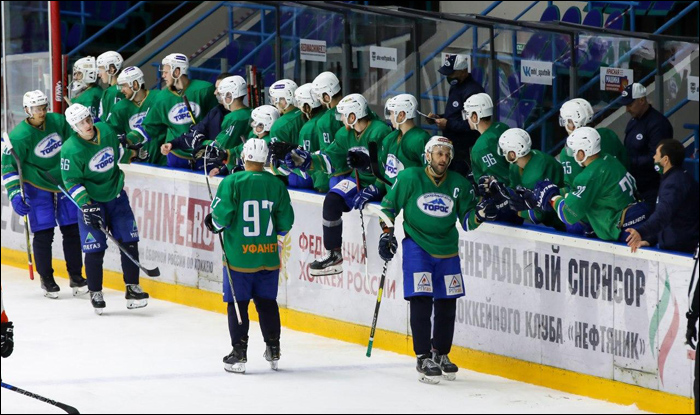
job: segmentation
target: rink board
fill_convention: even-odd
[[[473,232],[460,232],[460,254],[466,295],[458,303],[453,359],[463,367],[623,404],[636,403],[640,408],[660,412],[690,412],[694,356],[684,344],[688,287],[693,267],[692,258],[650,251],[632,254],[623,246],[495,225],[485,225]],[[283,319],[287,327],[360,343],[366,342],[383,264],[375,251],[381,231],[377,217],[370,208],[365,211],[369,260],[367,265],[363,254],[360,215],[354,211],[344,216],[344,273],[336,277],[310,278],[307,265],[324,254],[321,223],[323,196],[301,192],[291,192],[296,218],[294,229],[279,243],[284,266],[280,278],[279,303],[284,306]],[[126,187],[139,227],[141,260],[148,267],[159,266],[162,276],[155,281],[144,281],[152,296],[223,313],[221,253],[217,240],[202,224],[209,209],[208,191],[202,175],[127,165]],[[378,325],[377,347],[407,354],[412,354],[407,304],[403,297],[401,250],[389,265]],[[24,231],[3,193],[2,226],[3,262],[23,266]],[[121,289],[119,252],[111,247],[105,258],[107,285]],[[400,216],[397,222],[397,237],[403,238]],[[63,259],[61,249],[55,249],[55,257]],[[55,267],[60,276],[65,267]]]

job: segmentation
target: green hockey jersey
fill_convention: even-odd
[[[271,173],[246,171],[227,176],[222,182],[211,205],[213,212],[212,216],[215,226],[226,229],[223,231],[226,256],[231,263],[225,265],[234,271],[248,273],[280,269],[280,262],[277,237],[290,231],[294,221],[294,213],[288,191],[282,182]]]
[[[105,203],[113,200],[119,195],[124,186],[124,174],[118,166],[118,162],[121,157],[120,150],[120,144],[115,131],[107,123],[99,122],[95,124],[96,133],[93,140],[87,141],[74,133],[61,149],[61,168],[63,180],[70,195],[80,205],[93,201]]]
[[[523,170],[516,164],[510,164],[510,187],[514,188],[518,185],[533,191],[538,181],[545,180],[549,180],[561,188],[564,184],[564,175],[561,166],[554,157],[536,150],[531,150],[532,157]],[[562,224],[553,212],[544,212],[537,210],[520,211],[518,215],[535,223],[541,222],[548,226],[564,230],[563,222]]]
[[[574,224],[582,220],[588,222],[601,240],[616,241],[621,231],[618,227],[623,210],[636,201],[635,195],[636,189],[636,181],[623,165],[613,156],[605,154],[588,165],[576,178],[570,193],[563,197],[557,198],[554,205],[555,210],[562,221],[569,224]]]
[[[626,147],[612,130],[605,128],[599,128],[595,130],[601,135],[601,153],[605,154],[609,154],[618,159],[627,170],[629,167],[629,160]],[[565,179],[565,185],[569,188],[571,188],[576,177],[583,171],[583,167],[579,166],[573,157],[568,155],[566,145],[560,153],[559,160],[564,171]]]
[[[127,139],[132,143],[137,143],[142,141],[142,136],[138,131],[147,115],[150,110],[156,102],[161,91],[157,90],[148,90],[145,98],[139,105],[127,99],[123,99],[115,104],[112,108],[109,114],[106,122],[119,134],[127,134]],[[157,141],[149,141],[144,146],[149,154],[149,158],[148,163],[155,165],[162,165],[166,164],[165,156],[161,154]]]
[[[122,94],[119,86],[117,85],[107,87],[103,92],[101,99],[98,113],[99,119],[105,122],[109,122],[109,117],[113,107],[120,101],[125,99],[124,93]]]
[[[500,182],[509,185],[509,164],[505,158],[498,151],[499,147],[498,142],[501,135],[509,128],[507,124],[499,122],[495,122],[482,134],[480,135],[471,151],[471,166],[474,178],[476,180],[485,175],[493,176]]]
[[[71,100],[72,104],[81,104],[88,108],[93,118],[98,118],[100,103],[102,97],[103,91],[96,83],[90,86],[76,97]]]
[[[25,120],[16,126],[8,135],[13,148],[20,160],[24,182],[40,189],[52,192],[59,192],[58,187],[41,172],[47,172],[54,178],[60,181],[60,155],[61,149],[73,132],[63,115],[55,113],[47,113],[43,129],[32,126]],[[2,169],[3,183],[6,188],[10,201],[20,190],[20,186],[18,170],[15,160],[7,150],[2,154]]]
[[[299,139],[299,134],[304,124],[305,118],[300,109],[295,109],[281,116],[278,120],[274,122],[270,130],[270,138],[271,142],[281,141],[292,144],[298,143]]]
[[[449,171],[439,184],[429,175],[428,168],[417,167],[404,170],[397,177],[394,185],[382,201],[382,209],[392,221],[404,210],[404,229],[406,236],[412,239],[424,250],[436,258],[450,258],[458,255],[459,234],[455,224],[467,222],[469,231],[479,226],[473,215],[473,210],[477,203],[473,188],[467,179],[456,173]]]
[[[425,166],[424,157],[425,146],[431,137],[429,133],[419,127],[415,126],[404,135],[398,129],[393,131],[386,136],[379,147],[379,158],[384,175],[387,180],[393,184],[396,178],[400,172],[408,168]],[[377,186],[385,190],[387,186],[383,183],[377,181]]]

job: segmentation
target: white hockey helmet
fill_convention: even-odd
[[[405,119],[398,125],[403,124],[406,120],[415,118],[418,104],[416,98],[410,94],[399,94],[389,99],[385,104],[385,117],[387,120],[391,120],[391,112],[393,112],[396,118],[400,112],[405,112]]]
[[[218,89],[217,89],[223,105],[227,107],[236,99],[247,95],[247,85],[245,79],[237,74],[223,79],[220,83]],[[230,98],[230,102],[226,100]]]
[[[246,161],[260,163],[266,163],[268,157],[269,151],[267,143],[262,139],[249,139],[245,142],[242,153],[242,159],[245,163]]]
[[[114,64],[115,70],[115,74],[120,71],[124,61],[122,57],[118,52],[112,51],[108,51],[98,56],[96,60],[96,64],[98,68],[103,67],[106,72],[109,76],[111,81],[113,74],[109,73],[110,66]]]
[[[599,133],[594,128],[588,127],[581,127],[572,132],[567,139],[567,152],[568,154],[570,149],[570,154],[579,165],[583,166],[584,162],[590,157],[601,152],[601,138]],[[578,160],[577,155],[579,151],[583,151],[585,155],[584,160]]]
[[[67,121],[73,130],[79,133],[86,133],[78,129],[77,125],[82,121],[88,117],[92,121],[92,116],[89,109],[83,105],[78,103],[75,103],[66,109],[65,116]]]
[[[278,120],[280,116],[280,114],[277,108],[271,105],[263,105],[254,109],[251,114],[251,126],[254,129],[259,125],[263,124],[263,131],[269,132],[274,122]],[[254,132],[258,132],[254,130]]]
[[[592,107],[588,101],[580,98],[576,98],[568,101],[563,104],[560,111],[559,123],[561,127],[567,128],[569,120],[573,123],[575,129],[588,125],[592,120],[594,113]]]
[[[77,73],[82,73],[82,78],[83,79],[79,80],[85,84],[95,83],[97,80],[98,74],[96,61],[94,57],[88,56],[77,60],[73,66],[73,78],[75,79]]]
[[[365,117],[369,114],[368,104],[365,98],[360,94],[349,94],[341,100],[336,108],[338,118],[345,117],[347,125],[353,128],[359,120]],[[351,125],[348,120],[350,114],[355,114],[355,120]]]
[[[135,93],[144,88],[145,84],[144,75],[142,71],[137,66],[131,66],[124,69],[118,76],[117,81],[117,85],[122,85],[127,84],[134,93],[129,99],[133,100]],[[139,88],[135,90],[133,88],[133,82],[135,81],[139,84]]]
[[[286,110],[290,106],[297,106],[295,99],[295,92],[298,86],[294,81],[288,79],[285,79],[274,82],[269,88],[269,93],[272,104],[276,106],[282,111]],[[284,108],[279,108],[279,99],[285,98],[286,105]]]
[[[493,116],[493,102],[490,96],[485,93],[479,93],[471,96],[467,99],[463,105],[462,116],[463,121],[470,120],[472,114],[476,113],[477,117],[476,126],[484,118]]]
[[[520,158],[525,156],[530,153],[532,145],[531,137],[527,131],[519,128],[510,128],[501,135],[498,142],[498,153],[506,158],[509,163],[515,163]],[[515,159],[511,160],[508,156],[510,152],[515,152]]]
[[[48,99],[44,92],[40,90],[36,90],[32,91],[29,91],[24,94],[23,99],[23,106],[25,109],[25,111],[29,110],[33,107],[38,106],[48,105]]]
[[[294,93],[295,99],[296,104],[301,108],[305,105],[309,105],[312,110],[321,106],[321,102],[312,92],[313,87],[312,83],[308,83],[300,86],[296,89]]]
[[[431,162],[433,149],[438,146],[444,146],[450,150],[450,164],[454,157],[454,147],[451,140],[443,136],[432,136],[428,142],[425,147],[425,157],[429,164]]]
[[[183,54],[179,53],[170,54],[163,58],[159,69],[162,73],[166,65],[170,66],[170,73],[174,79],[180,79],[175,77],[174,74],[175,69],[180,68],[180,76],[188,74],[189,65],[189,61],[187,57]]]
[[[335,74],[327,71],[320,74],[316,77],[312,83],[312,93],[316,96],[318,100],[325,104],[327,104],[323,99],[323,95],[326,94],[331,98],[337,94],[341,91],[340,82]]]

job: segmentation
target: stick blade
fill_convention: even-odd
[[[144,273],[145,272],[147,276],[152,277],[158,277],[161,275],[160,271],[158,267],[154,268],[156,269],[148,270],[150,269],[144,269]]]

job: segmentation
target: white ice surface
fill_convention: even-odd
[[[26,271],[3,265],[1,269],[4,302],[9,319],[15,323],[15,352],[9,359],[2,359],[2,379],[7,383],[75,407],[84,413],[470,413],[642,413],[634,407],[625,407],[461,369],[455,382],[433,386],[418,383],[414,358],[374,349],[372,359],[365,358],[365,347],[284,329],[282,333],[282,355],[279,372],[272,372],[262,356],[264,348],[258,325],[251,323],[248,374],[238,375],[225,373],[221,359],[231,350],[225,315],[151,299],[147,309],[126,310],[123,292],[105,290],[107,307],[102,317],[95,315],[87,298],[72,298],[67,280],[56,279],[62,290],[58,300],[43,299],[38,280],[30,282]],[[59,409],[2,388],[1,413],[62,413]]]

